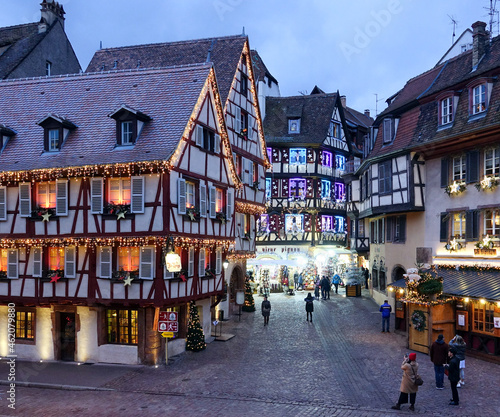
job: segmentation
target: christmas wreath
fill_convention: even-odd
[[[426,318],[424,312],[420,310],[415,310],[411,316],[411,319],[414,329],[421,332],[426,329]]]

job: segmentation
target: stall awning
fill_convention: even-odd
[[[440,269],[438,271],[438,275],[443,278],[443,293],[450,295],[477,298],[484,298],[490,300],[500,300],[500,271],[479,271],[448,269]]]
[[[406,286],[406,280],[403,278],[402,278],[398,280],[389,284],[388,285],[388,286],[400,288],[405,288]]]

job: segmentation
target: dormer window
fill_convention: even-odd
[[[292,119],[289,119],[288,122],[288,133],[291,134],[299,134],[300,132],[300,118],[296,118]]]
[[[70,131],[75,130],[77,126],[65,118],[54,114],[50,114],[37,123],[44,128],[44,148],[45,152],[59,152],[61,149]]]
[[[7,127],[6,125],[0,124],[0,152],[3,150],[7,143],[10,137],[14,136],[16,133],[15,131]]]
[[[444,125],[450,123],[453,121],[453,106],[452,99],[453,98],[449,97],[444,99],[441,102],[441,123],[439,124]]]
[[[399,120],[400,119],[391,118],[387,118],[383,120],[383,144],[387,144],[392,143],[395,137],[396,132]]]
[[[138,139],[145,123],[151,120],[151,118],[145,114],[129,107],[123,105],[108,116],[116,120],[116,136],[117,146],[133,146]]]
[[[489,104],[489,100],[491,96],[492,84],[492,80],[490,79],[481,78],[472,82],[467,86],[469,90],[469,116],[475,116],[480,117],[483,115],[485,115]]]

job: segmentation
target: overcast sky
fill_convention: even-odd
[[[338,91],[347,97],[347,105],[359,111],[369,108],[373,116],[377,107],[379,114],[385,107],[385,99],[403,87],[407,80],[433,67],[452,44],[453,29],[452,18],[457,21],[456,38],[474,22],[480,20],[489,23],[489,0],[176,0],[59,0],[66,12],[66,32],[83,69],[87,67],[93,54],[100,46],[111,47],[164,42],[240,34],[244,29],[249,38],[251,48],[258,51],[272,75],[278,80],[282,97],[310,92],[315,84],[328,93]],[[40,19],[40,0],[0,0],[0,27],[36,22]]]

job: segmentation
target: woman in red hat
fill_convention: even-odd
[[[391,407],[393,409],[400,410],[400,405],[408,403],[408,395],[409,393],[410,405],[409,410],[413,411],[415,410],[414,406],[416,398],[416,395],[418,391],[418,387],[415,383],[415,378],[418,373],[418,364],[416,361],[416,353],[405,354],[401,368],[403,371],[403,375],[400,388],[400,395],[397,404]]]

